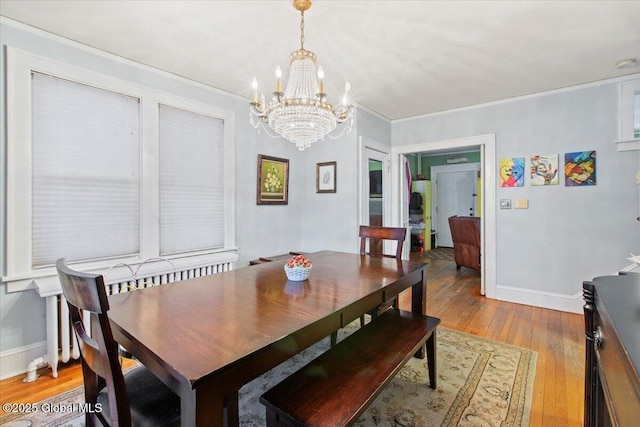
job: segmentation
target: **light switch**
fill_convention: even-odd
[[[511,199],[500,199],[500,209],[511,209]]]
[[[528,199],[517,199],[515,202],[515,206],[513,206],[517,209],[527,209],[528,207]]]

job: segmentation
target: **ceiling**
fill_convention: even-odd
[[[640,61],[640,1],[377,1],[317,0],[305,14],[305,48],[314,51],[325,72],[325,90],[332,101],[340,100],[346,79],[351,81],[353,102],[390,120],[396,120],[631,74],[640,72],[640,66],[618,70],[615,63],[628,57]],[[287,78],[289,53],[300,46],[300,15],[288,0],[266,1],[58,1],[0,0],[1,15],[102,50],[206,84],[248,99],[251,95],[251,80],[256,76],[264,93],[270,93],[275,87],[274,69],[279,64]]]

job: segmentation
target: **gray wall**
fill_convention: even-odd
[[[391,124],[359,108],[357,113],[353,132],[339,140],[324,139],[325,141],[315,143],[305,154],[304,160],[305,166],[304,184],[305,188],[302,231],[303,250],[311,252],[324,249],[330,249],[351,252],[359,251],[358,228],[359,224],[358,207],[358,194],[360,182],[358,158],[360,147],[359,140],[362,136],[390,146]],[[337,161],[337,176],[336,193],[315,193],[316,180],[315,171],[317,162]]]
[[[505,102],[396,122],[392,126],[393,146],[423,143],[491,133],[496,135],[496,171],[500,157],[525,157],[528,166],[530,155],[559,153],[561,174],[565,152],[597,150],[597,185],[589,187],[565,187],[562,174],[558,186],[531,187],[527,170],[524,188],[497,188],[497,199],[529,199],[529,209],[497,210],[497,296],[503,291],[526,290],[529,294],[558,295],[580,300],[581,282],[599,275],[611,274],[630,264],[625,258],[640,251],[640,222],[636,221],[639,211],[640,188],[635,182],[635,175],[640,169],[640,151],[618,152],[614,142],[617,138],[617,81],[533,96]]]

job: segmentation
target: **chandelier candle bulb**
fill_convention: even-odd
[[[258,85],[256,77],[254,77],[252,82],[253,96],[253,101],[252,101],[254,104],[257,103],[258,99],[257,94]]]
[[[323,81],[324,77],[324,72],[322,68],[323,67],[319,67],[317,72],[318,78],[318,93],[323,95],[324,91]]]
[[[275,71],[276,81],[276,92],[280,93],[281,92],[282,92],[281,80],[282,72],[280,67],[278,66],[277,66]]]

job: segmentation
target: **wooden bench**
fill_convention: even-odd
[[[429,372],[430,387],[436,389],[436,329],[440,319],[391,308],[361,328],[296,372],[263,394],[259,401],[266,406],[267,426],[295,426],[332,427],[347,426],[355,422],[370,404],[399,371],[406,362],[426,344]]]

